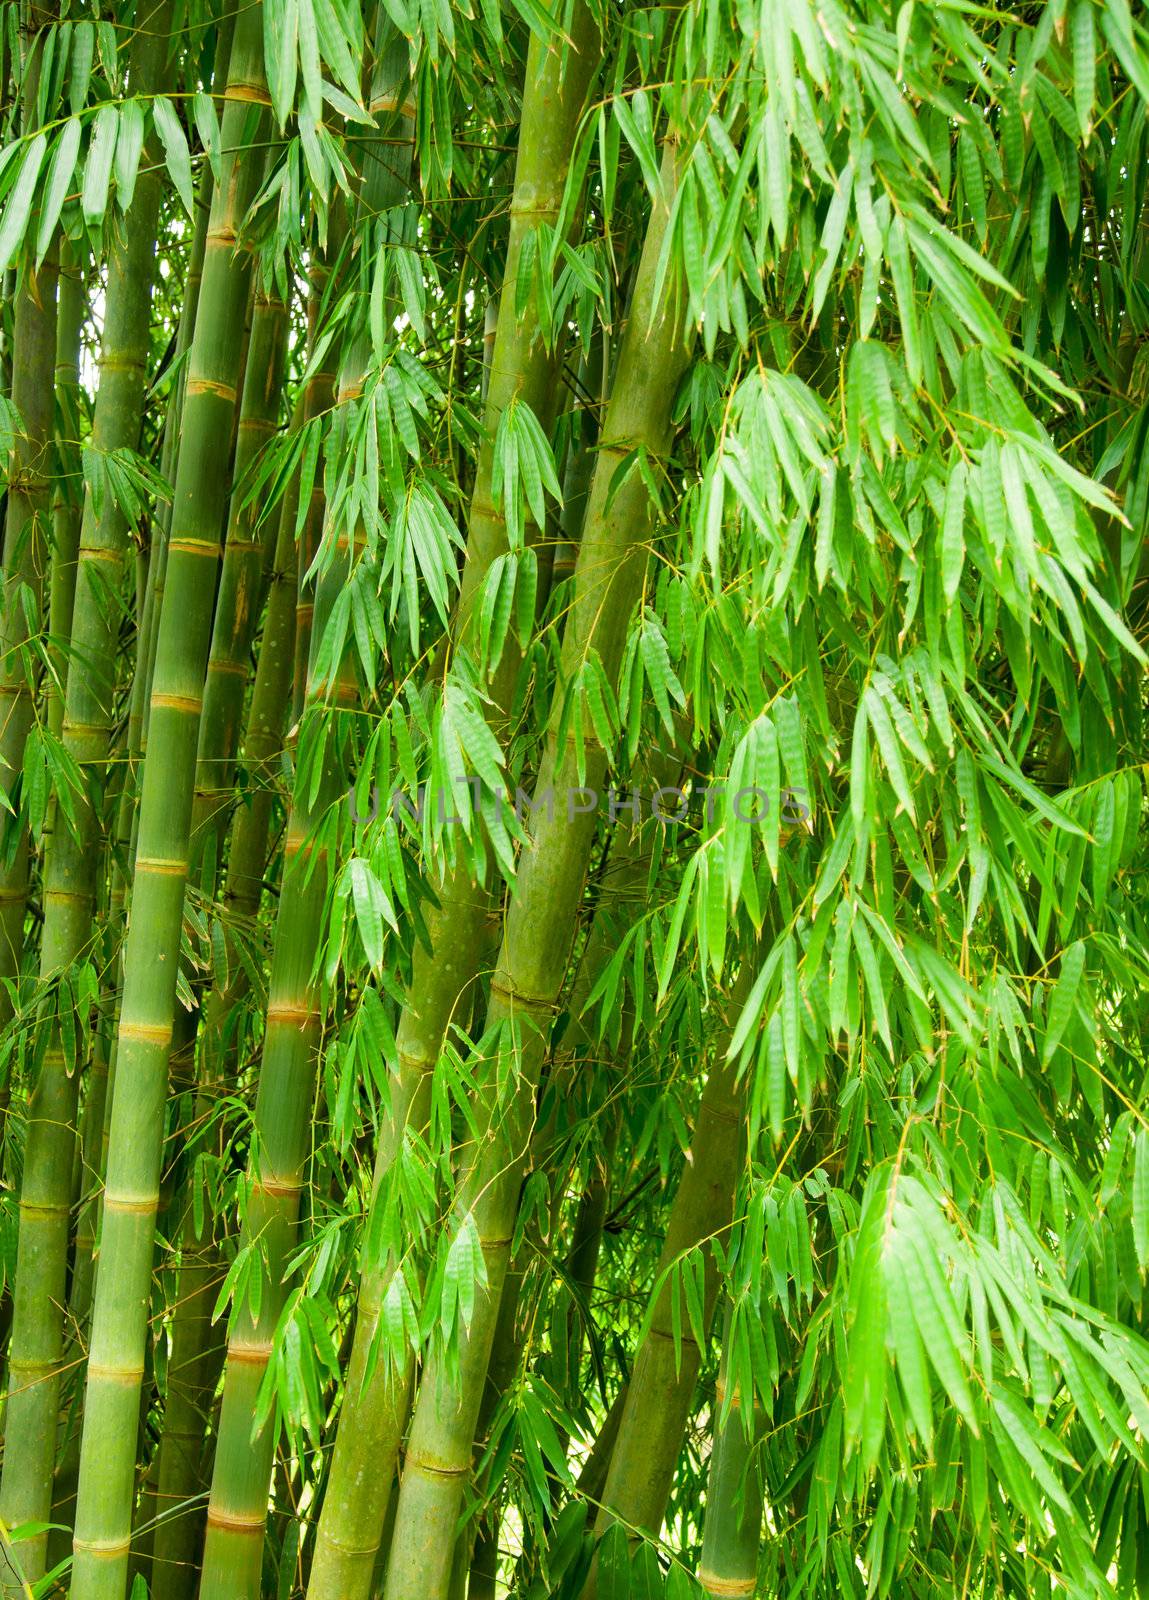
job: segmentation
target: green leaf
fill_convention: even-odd
[[[36,267],[40,266],[50,246],[58,224],[63,204],[73,185],[82,132],[80,118],[72,117],[65,125],[56,143],[41,206],[36,247]]]
[[[87,156],[81,205],[85,222],[96,225],[105,215],[120,120],[115,106],[102,106],[96,115]]]
[[[1133,1167],[1131,1191],[1131,1210],[1134,1240],[1138,1263],[1143,1277],[1149,1272],[1149,1131],[1144,1126],[1137,1128],[1133,1141]]]
[[[194,216],[194,197],[189,150],[183,128],[170,100],[161,94],[153,102],[153,115],[156,131],[164,150],[167,167],[188,217]]]
[[[1047,1013],[1045,1035],[1042,1048],[1042,1066],[1048,1066],[1063,1036],[1073,1014],[1085,964],[1085,943],[1079,939],[1063,951],[1058,979],[1051,995]]]
[[[41,131],[31,141],[26,148],[18,176],[6,203],[0,225],[0,272],[8,271],[21,245],[30,218],[34,196],[47,147],[47,135]]]

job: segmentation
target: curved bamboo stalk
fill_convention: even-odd
[[[689,1161],[685,1165],[671,1212],[658,1270],[662,1282],[646,1336],[635,1362],[595,1526],[599,1536],[614,1522],[658,1537],[689,1412],[702,1354],[690,1327],[675,1338],[670,1274],[676,1262],[730,1225],[736,1184],[746,1156],[745,1085],[736,1082],[736,1063],[725,1060],[729,1030],[720,1038],[695,1120]],[[708,1328],[718,1291],[717,1269],[711,1251],[705,1251],[704,1323]],[[730,1008],[735,1019],[748,993],[752,974],[746,968],[733,987]],[[597,1570],[592,1569],[583,1600],[596,1596]]]
[[[593,1045],[584,1011],[588,997],[631,921],[649,869],[648,834],[641,825],[625,827],[620,817],[610,840],[598,900],[566,1004],[570,1022],[562,1040],[560,1059],[552,1064],[550,1085],[545,1095],[552,1110],[531,1136],[530,1170],[546,1170],[552,1157],[562,1110],[570,1101],[580,1069],[602,1082],[606,1127],[600,1152],[581,1196],[573,1223],[565,1274],[588,1300],[595,1281],[610,1190],[610,1168],[620,1128],[619,1106],[615,1100],[615,1082],[622,1079],[632,1051],[632,1017],[623,1017],[619,1041],[606,1059],[590,1064],[586,1058]],[[496,1404],[518,1366],[523,1332],[517,1318],[516,1304],[523,1280],[523,1270],[512,1261],[505,1281],[476,1436],[476,1449],[484,1446]],[[500,1515],[497,1504],[486,1512],[475,1538],[467,1590],[468,1600],[493,1600],[497,1591]],[[567,1362],[570,1373],[558,1375],[557,1390],[577,1379],[584,1332],[583,1322],[572,1305],[568,1312]],[[681,769],[681,761],[656,749],[644,774],[655,789],[670,785]],[[556,1430],[564,1451],[569,1440],[565,1430]],[[620,906],[628,907],[620,926],[617,913]]]
[[[590,648],[597,650],[609,681],[617,675],[629,617],[640,590],[653,511],[648,491],[636,473],[610,496],[617,461],[639,444],[661,460],[672,437],[671,407],[687,354],[675,312],[654,290],[676,172],[672,150],[664,163],[662,190],[653,208],[590,493],[561,658],[559,685],[536,791],[535,834],[520,861],[487,1016],[487,1030],[500,1026],[514,1053],[514,1090],[507,1096],[501,1063],[488,1063],[474,1117],[481,1135],[462,1152],[457,1213],[473,1219],[483,1251],[488,1287],[478,1288],[470,1327],[458,1332],[458,1353],[433,1352],[427,1361],[412,1424],[385,1592],[387,1600],[403,1600],[416,1591],[433,1600],[446,1596],[454,1539],[513,1231],[538,1075],[569,957],[596,818],[545,805],[547,795],[565,796],[584,781],[572,741],[557,744],[563,685],[572,682]],[[585,785],[601,791],[606,772],[606,752],[587,747]]]
[[[223,178],[213,200],[202,287],[191,351],[152,693],[148,757],[144,767],[131,919],[127,937],[102,1232],[101,1267],[96,1287],[74,1545],[73,1600],[119,1600],[127,1583],[138,1403],[143,1373],[167,1075],[186,877],[197,732],[214,597],[225,489],[218,467],[218,439],[229,434],[235,407],[236,366],[251,267],[245,251],[236,252],[237,238],[263,166],[246,155],[246,146],[263,121],[262,9],[257,4],[242,12],[236,25],[222,128]]]
[[[368,1593],[379,1550],[397,1454],[410,1403],[413,1364],[394,1377],[370,1358],[395,1263],[388,1259],[364,1271],[357,1303],[355,1338],[308,1591],[309,1600],[354,1600]],[[478,975],[483,927],[492,912],[492,896],[462,865],[447,873],[437,890],[438,907],[428,915],[431,954],[419,944],[414,954],[411,985],[397,1033],[400,1070],[375,1165],[376,1193],[409,1128],[419,1131],[425,1124],[431,1077],[453,1014]],[[525,239],[540,222],[557,219],[587,89],[598,60],[597,29],[588,7],[576,6],[565,46],[531,36],[504,282],[513,285]],[[513,294],[503,294],[487,376],[483,439],[469,513],[467,550],[453,640],[465,649],[474,602],[494,560],[506,549],[506,524],[492,500],[493,450],[499,419],[512,398],[527,403],[547,428],[557,403],[558,356],[541,345],[536,314],[516,314]],[[490,720],[505,722],[519,664],[510,646],[490,688]],[[365,1450],[378,1461],[378,1470],[366,1475],[360,1466]]]

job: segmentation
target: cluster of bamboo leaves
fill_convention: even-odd
[[[0,624],[0,1348],[3,1352],[0,1589],[90,1600],[429,1600],[1142,1594],[1149,1583],[1149,1028],[1144,685],[1149,522],[1149,30],[1130,0],[1058,0],[1012,8],[904,0],[466,1],[5,0],[0,6],[0,421],[4,596]]]

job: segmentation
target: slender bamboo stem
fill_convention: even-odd
[[[161,1162],[168,1051],[171,1038],[191,820],[196,744],[212,615],[226,485],[218,470],[218,439],[229,434],[235,407],[238,351],[250,272],[248,253],[235,247],[262,168],[246,150],[263,123],[263,11],[257,4],[239,14],[230,64],[221,139],[223,174],[213,201],[200,299],[191,350],[150,709],[149,751],[144,766],[132,911],[125,950],[118,1061],[113,1098],[99,1276],[96,1287],[74,1545],[73,1600],[120,1600],[128,1577],[137,1411],[144,1366],[153,1246]]]
[[[196,1234],[194,1213],[189,1206],[182,1225],[180,1269],[172,1321],[164,1426],[160,1449],[157,1501],[162,1517],[155,1535],[154,1566],[171,1600],[193,1593],[207,1507],[193,1500],[208,1482],[203,1436],[224,1357],[223,1329],[212,1329],[211,1316],[223,1272],[214,1217],[207,1220],[203,1239]],[[282,748],[284,723],[290,694],[295,636],[295,496],[287,494],[281,508],[265,619],[243,749],[248,797],[233,821],[223,899],[229,921],[253,922],[260,904],[275,783],[273,765]],[[239,1036],[234,1024],[247,988],[247,971],[225,926],[229,946],[228,977],[215,983],[204,1008],[194,1122],[202,1127],[212,1120],[217,1098],[235,1081]]]
[[[704,1592],[715,1600],[735,1600],[755,1594],[763,1503],[760,1441],[765,1419],[760,1400],[754,1395],[749,1401],[736,1389],[728,1393],[727,1356],[732,1314],[728,1310],[723,1345],[723,1355],[714,1402],[713,1442],[709,1469],[701,1560],[697,1576]]]
[[[564,1112],[586,1100],[578,1095],[578,1077],[588,1073],[596,1080],[595,1102],[605,1105],[603,1143],[577,1207],[565,1275],[589,1299],[595,1280],[610,1189],[610,1167],[620,1127],[614,1080],[622,1078],[633,1048],[631,1016],[624,1016],[617,1047],[590,1067],[586,1059],[593,1047],[584,1012],[587,999],[639,905],[649,865],[648,845],[651,829],[662,826],[653,819],[627,827],[619,817],[610,840],[598,900],[566,1004],[570,1019],[558,1059],[553,1062],[544,1098],[551,1110],[531,1136],[530,1171],[550,1170]],[[524,1276],[521,1265],[511,1262],[505,1283],[476,1436],[476,1448],[484,1446],[496,1405],[519,1364],[524,1330],[516,1307]],[[470,1600],[494,1600],[498,1579],[500,1512],[495,1504],[486,1511],[475,1537],[467,1594]],[[571,1305],[565,1347],[567,1371],[556,1375],[558,1392],[568,1385],[576,1389],[585,1324]],[[648,780],[655,789],[670,784],[680,769],[679,759],[655,749],[646,767]],[[556,1232],[559,1219],[556,1205],[551,1232]],[[557,1435],[565,1449],[568,1437],[561,1429]]]
[[[660,1286],[649,1328],[631,1374],[619,1435],[613,1451],[595,1529],[600,1535],[614,1522],[658,1537],[689,1412],[702,1353],[690,1327],[674,1333],[672,1269],[686,1254],[720,1234],[730,1224],[735,1189],[746,1155],[745,1085],[736,1082],[736,1064],[725,1059],[728,1031],[718,1044],[696,1118],[689,1161],[685,1166],[671,1212],[659,1265]],[[711,1250],[705,1250],[704,1324],[709,1325],[717,1294],[717,1271]],[[751,974],[746,969],[735,984],[730,1009],[735,1017],[748,992]],[[583,1599],[596,1595],[597,1573],[593,1569]]]
[[[42,1065],[29,1113],[9,1382],[14,1396],[0,1494],[0,1514],[8,1522],[61,1520],[41,1491],[34,1510],[26,1497],[50,1473],[56,1437],[69,1214],[73,1198],[72,1155],[79,1074],[68,1072],[57,1021],[52,1017],[52,1037]],[[56,813],[48,836],[44,874],[44,916],[40,968],[42,980],[58,976],[91,949],[101,821],[97,796],[107,765],[113,712],[115,617],[107,597],[121,582],[127,543],[127,520],[110,494],[99,505],[85,494],[74,566],[74,601],[61,721],[62,742],[88,780],[71,826]],[[142,411],[155,235],[163,184],[161,173],[145,163],[128,215],[111,237],[97,396],[89,448],[104,453],[136,442]],[[98,1037],[88,1079],[82,1184],[90,1192],[96,1178],[89,1165],[99,1157],[106,1070],[105,1040]],[[155,29],[137,36],[130,62],[134,80],[145,87],[161,82],[169,42],[162,15]],[[86,1324],[94,1214],[88,1205],[83,1210],[70,1299],[75,1325]]]
[[[53,240],[38,271],[26,265],[16,297],[12,400],[22,424],[9,467],[3,558],[4,591],[0,643],[0,787],[11,797],[22,768],[25,744],[34,716],[33,670],[28,656],[29,626],[25,600],[33,616],[40,614],[47,561],[50,502],[49,474],[54,413],[58,240]],[[22,817],[5,817],[4,834],[14,829],[18,835],[0,858],[0,979],[14,979],[20,968],[28,877],[28,838]],[[34,116],[38,70],[28,68],[25,101],[29,124]],[[9,989],[0,982],[0,1029],[7,1025],[13,1013]]]
[[[51,1520],[51,1479],[58,1407],[78,1074],[68,1071],[57,1021],[52,1018],[53,1033],[29,1108],[9,1378],[9,1416],[0,1492],[0,1516],[9,1524]],[[127,521],[111,494],[98,507],[90,493],[85,496],[75,570],[75,599],[61,729],[64,745],[93,787],[78,799],[75,826],[68,826],[57,811],[46,854],[40,976],[46,980],[66,971],[91,945],[101,822],[96,797],[107,762],[113,711],[115,615],[106,598],[121,580],[127,543]],[[111,240],[98,394],[90,448],[105,453],[136,441],[139,432],[149,334],[153,251],[162,187],[161,173],[144,168],[125,222]],[[138,36],[131,67],[143,85],[160,80],[168,44],[166,27]],[[20,1547],[30,1575],[42,1572],[44,1536]]]
[[[601,791],[606,771],[606,752],[587,748],[585,780],[572,741],[557,743],[563,684],[572,682],[590,648],[597,650],[609,681],[620,665],[629,617],[641,587],[645,550],[653,515],[649,492],[635,473],[611,496],[616,462],[640,443],[653,458],[664,458],[672,436],[671,405],[687,358],[673,307],[654,291],[675,173],[672,151],[664,164],[663,188],[653,208],[588,502],[560,665],[560,682],[535,795],[534,834],[520,861],[487,1016],[487,1031],[499,1028],[514,1058],[514,1089],[508,1096],[499,1059],[487,1063],[474,1113],[479,1135],[462,1152],[457,1211],[474,1222],[483,1251],[488,1286],[478,1291],[469,1328],[457,1332],[459,1350],[450,1359],[434,1349],[426,1363],[412,1424],[385,1592],[387,1600],[403,1600],[416,1590],[434,1600],[445,1597],[459,1512],[509,1253],[537,1083],[554,1007],[566,973],[595,823],[594,815],[556,809],[552,800],[585,785]]]
[[[364,1271],[358,1299],[355,1341],[308,1590],[309,1600],[356,1600],[368,1593],[387,1511],[392,1473],[409,1407],[413,1367],[393,1375],[370,1357],[395,1262],[388,1258]],[[492,895],[461,866],[447,873],[437,890],[438,908],[427,918],[432,953],[416,947],[411,984],[397,1034],[400,1071],[376,1161],[376,1193],[409,1128],[418,1133],[425,1123],[431,1076],[452,1016],[477,975],[482,930],[492,910]],[[597,30],[588,8],[576,5],[565,46],[531,36],[504,282],[514,285],[524,241],[534,228],[557,217],[587,88],[598,59]],[[539,342],[537,315],[516,313],[513,294],[502,295],[487,377],[484,432],[469,515],[467,548],[454,641],[466,648],[473,605],[492,563],[507,547],[506,524],[492,497],[493,444],[501,415],[513,398],[529,405],[546,428],[557,404],[558,357]],[[510,648],[490,690],[489,718],[498,725],[506,720],[518,666],[517,658]],[[360,1464],[365,1448],[380,1463],[377,1472],[364,1475]]]
[[[274,940],[262,1062],[255,1116],[256,1154],[250,1167],[240,1249],[259,1241],[266,1272],[257,1318],[246,1307],[235,1310],[230,1332],[221,1417],[209,1506],[200,1600],[257,1600],[274,1435],[268,1423],[252,1438],[252,1417],[284,1296],[284,1268],[293,1245],[309,1139],[309,1118],[320,1024],[319,993],[314,967],[330,865],[325,845],[310,842],[314,827],[342,794],[336,759],[327,753],[315,799],[296,793],[288,823],[284,876]],[[364,214],[372,215],[393,205],[409,191],[414,117],[407,99],[409,72],[407,45],[382,11],[370,105],[380,130],[393,129],[393,143],[369,149],[363,195]],[[322,625],[352,557],[349,542],[341,537],[340,554],[319,583],[314,640],[322,639]],[[360,338],[347,358],[336,407],[357,399],[370,357],[370,343]],[[322,715],[326,684],[312,680],[305,715]],[[358,693],[353,678],[339,685],[342,702],[354,706]],[[336,421],[331,436],[337,449],[340,432]]]
[[[164,502],[157,508],[147,558],[136,563],[144,568],[142,595],[138,595],[134,669],[131,681],[123,768],[109,849],[111,886],[107,919],[115,927],[123,923],[131,878],[139,795],[139,765],[143,749],[145,708],[149,697],[164,582],[172,503]],[[187,357],[196,322],[214,188],[211,169],[204,169],[174,353],[178,369],[168,398],[161,449],[161,475],[170,484],[174,478],[180,439],[187,374]],[[123,946],[121,942],[116,968],[115,996],[108,1007],[113,1026],[108,1073],[108,1088],[99,1173],[101,1180],[106,1169],[112,1098],[118,1055],[118,1034],[113,1030],[118,1017],[118,996],[122,989]],[[230,56],[231,28],[225,21],[220,49],[223,71]],[[103,1193],[97,1193],[97,1224]]]

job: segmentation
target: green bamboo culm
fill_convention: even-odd
[[[69,1072],[56,1019],[29,1106],[11,1347],[6,1442],[0,1486],[0,1516],[9,1526],[50,1520],[71,1206],[78,1073]],[[107,768],[113,715],[116,615],[107,598],[121,582],[127,547],[127,521],[110,493],[96,499],[89,490],[84,500],[75,574],[75,595],[61,729],[63,744],[88,781],[77,799],[73,825],[57,814],[50,831],[45,857],[40,973],[46,981],[66,971],[90,951],[102,825],[97,796]],[[128,213],[116,226],[110,244],[98,391],[89,448],[98,455],[137,442],[143,403],[155,237],[163,184],[162,173],[145,160]],[[160,83],[170,45],[164,15],[156,14],[156,27],[137,34],[130,65],[135,81],[148,87]],[[20,1543],[20,1558],[31,1580],[43,1573],[44,1534]]]
[[[248,970],[234,946],[233,927],[253,929],[262,894],[279,758],[292,683],[296,619],[296,493],[288,492],[280,507],[274,556],[268,576],[268,597],[242,751],[246,796],[232,820],[223,897],[228,913],[223,935],[228,949],[226,974],[217,976],[204,1006],[193,1118],[199,1128],[210,1123],[218,1098],[235,1087],[242,1031],[236,1026],[248,985]],[[157,1497],[160,1519],[155,1532],[153,1560],[170,1600],[194,1593],[206,1508],[201,1496],[211,1468],[203,1445],[210,1407],[222,1367],[224,1330],[211,1321],[222,1272],[218,1218],[205,1216],[203,1236],[197,1232],[194,1208],[188,1204],[180,1230],[180,1269],[171,1323],[164,1424],[159,1449]],[[323,367],[308,383],[296,423],[317,417],[330,406],[335,374]],[[329,272],[323,257],[313,265],[308,305],[311,346]],[[323,490],[318,485],[307,514],[322,516]],[[258,361],[245,373],[245,410],[249,382],[258,390]],[[267,412],[270,404],[252,393],[249,409]]]
[[[27,261],[20,269],[13,316],[13,353],[11,401],[22,423],[8,466],[7,505],[3,544],[3,611],[0,623],[0,788],[11,798],[22,769],[25,745],[34,717],[34,697],[26,651],[29,635],[28,617],[41,614],[48,561],[51,492],[49,480],[53,432],[59,233],[51,240],[38,268]],[[23,817],[5,813],[0,831],[0,979],[15,979],[20,967],[28,880],[28,836]],[[55,8],[46,5],[33,12],[40,28],[31,40],[23,69],[21,104],[23,131],[29,134],[36,126],[40,74]],[[14,1014],[10,989],[0,981],[0,1030],[8,1025]]]
[[[240,419],[228,535],[207,672],[192,821],[191,870],[208,899],[214,899],[254,632],[260,607],[265,540],[257,535],[258,502],[244,503],[247,474],[276,422],[287,327],[287,306],[275,296],[256,295]],[[211,1315],[223,1271],[212,1219],[205,1219],[206,1238],[196,1236],[194,1208],[188,1205],[180,1228],[180,1263],[172,1314],[164,1423],[159,1450],[154,1561],[172,1600],[195,1591],[195,1560],[202,1538],[207,1467],[203,1438],[223,1356],[223,1330],[212,1328]],[[278,746],[284,707],[284,664],[289,663],[294,614],[284,602],[282,575],[273,584],[261,645],[245,744],[249,761]],[[228,914],[253,918],[257,909],[266,847],[270,794],[265,773],[251,804],[239,810],[233,830],[225,892]],[[202,1033],[193,1118],[200,1127],[211,1117],[216,1097],[233,1086],[234,1071],[220,1071],[218,1039],[209,1042],[206,1026]],[[190,1083],[200,1011],[198,1004],[178,1017],[170,1065],[173,1082]],[[285,531],[282,514],[276,521],[278,558]],[[255,846],[259,865],[250,865],[249,837]],[[246,973],[242,962],[234,961],[233,977]],[[230,1003],[237,1006],[242,995],[237,989]],[[177,1051],[187,1052],[182,1066],[177,1061]]]
[[[108,845],[110,884],[108,920],[113,927],[121,925],[129,898],[139,793],[139,768],[144,742],[145,712],[150,689],[164,582],[172,506],[167,499],[160,501],[153,519],[149,549],[137,554],[137,619],[125,741],[114,808],[115,819]],[[173,360],[178,369],[168,395],[161,447],[161,474],[167,483],[173,480],[178,454],[187,376],[187,358],[195,328],[214,188],[210,166],[203,173],[188,261]],[[101,1179],[106,1170],[112,1096],[118,1052],[118,997],[122,989],[123,941],[116,955],[116,980],[107,1006],[111,1035],[106,1112],[98,1172]],[[225,72],[233,32],[226,18],[216,56]],[[98,1189],[90,1207],[93,1233],[97,1229],[103,1194]]]
[[[754,1595],[757,1584],[758,1558],[763,1508],[763,1481],[760,1444],[766,1418],[759,1396],[748,1397],[729,1385],[727,1358],[733,1311],[727,1308],[723,1352],[714,1401],[712,1447],[706,1495],[702,1551],[697,1577],[702,1589],[713,1600],[736,1600]]]
[[[695,1121],[689,1162],[684,1169],[671,1211],[658,1270],[661,1283],[647,1335],[636,1357],[596,1521],[596,1532],[601,1535],[615,1522],[657,1538],[662,1524],[703,1354],[690,1327],[675,1335],[671,1272],[688,1253],[730,1227],[735,1189],[746,1155],[745,1085],[738,1083],[735,1064],[724,1059],[731,1031],[721,1032]],[[709,1327],[717,1295],[717,1270],[711,1250],[705,1256],[704,1327]],[[735,1019],[750,989],[748,972],[736,983],[730,1003]],[[583,1600],[597,1596],[597,1571],[592,1569]]]
[[[394,1269],[390,1255],[364,1266],[349,1373],[317,1537],[308,1600],[361,1600],[369,1594],[387,1513],[395,1463],[407,1417],[413,1373],[410,1362],[398,1375],[373,1358],[381,1312]],[[377,1195],[409,1129],[419,1133],[425,1123],[432,1074],[452,1017],[479,974],[482,930],[492,911],[492,895],[461,866],[447,873],[437,889],[438,906],[427,913],[430,949],[417,944],[410,987],[397,1032],[399,1071],[376,1155],[374,1186]],[[539,225],[557,220],[588,87],[599,59],[598,31],[590,10],[576,4],[563,41],[532,35],[528,56],[504,281],[513,286],[525,240]],[[560,357],[540,341],[537,311],[528,306],[520,315],[510,293],[502,295],[486,390],[483,439],[468,519],[466,556],[453,638],[462,647],[470,643],[470,619],[484,579],[507,546],[507,523],[492,498],[493,447],[501,415],[513,399],[529,406],[547,429],[557,404]],[[488,716],[499,726],[506,721],[518,666],[517,652],[509,646],[489,692]],[[376,1471],[364,1474],[361,1466],[365,1451],[377,1462]]]
[[[132,909],[127,938],[98,1273],[89,1359],[73,1565],[73,1600],[121,1600],[127,1585],[139,1396],[143,1372],[166,1093],[190,833],[197,735],[214,602],[226,486],[218,462],[219,439],[230,434],[236,402],[237,361],[250,277],[250,258],[235,247],[263,167],[247,153],[266,125],[262,10],[255,4],[239,14],[230,61],[221,136],[223,172],[213,200],[201,290],[191,350],[173,499],[166,579],[150,704],[149,750],[144,766]]]
[[[325,491],[317,473],[309,504],[303,511],[298,540],[293,545],[296,567],[296,610],[294,631],[291,721],[297,724],[304,710],[314,613],[314,590],[312,568],[320,546],[325,514]],[[327,299],[331,272],[339,269],[349,247],[341,212],[330,219],[325,266],[316,274],[308,303],[308,350],[314,352]],[[303,419],[313,424],[333,408],[337,375],[334,365],[336,347],[332,341],[305,385],[303,397]],[[296,473],[289,497],[295,515],[298,511],[299,481]]]
[[[534,1096],[554,1008],[566,972],[595,824],[594,814],[568,814],[562,797],[584,785],[601,791],[606,770],[605,751],[587,748],[584,774],[572,742],[557,743],[564,684],[572,683],[590,649],[597,650],[609,682],[620,666],[629,616],[641,589],[645,545],[654,518],[649,492],[637,473],[610,493],[618,462],[640,443],[656,461],[665,458],[672,434],[671,407],[687,358],[678,314],[670,296],[655,296],[658,270],[674,187],[675,161],[671,146],[664,161],[659,194],[653,204],[588,500],[559,670],[559,682],[532,811],[533,836],[520,861],[487,1013],[487,1032],[499,1028],[514,1053],[515,1088],[508,1105],[502,1079],[509,1067],[487,1062],[474,1115],[479,1134],[463,1151],[456,1214],[473,1221],[482,1247],[488,1287],[477,1291],[470,1327],[460,1332],[456,1369],[434,1350],[426,1362],[411,1428],[385,1590],[386,1600],[404,1600],[413,1593],[445,1600],[458,1521],[513,1231],[528,1141]]]
[[[198,739],[189,856],[189,882],[209,903],[214,900],[250,669],[251,647],[262,607],[267,534],[258,528],[259,503],[248,495],[250,469],[277,424],[289,309],[281,296],[260,290],[255,293],[236,436],[231,501],[206,674]],[[192,1090],[199,1004],[177,1007],[169,1065],[172,1096]]]
[[[338,761],[327,751],[314,799],[295,794],[288,822],[283,880],[273,944],[263,1052],[255,1114],[257,1156],[249,1170],[240,1249],[259,1240],[267,1273],[257,1318],[245,1307],[234,1309],[229,1338],[223,1400],[212,1480],[200,1600],[258,1600],[274,1434],[268,1422],[252,1438],[252,1420],[284,1294],[284,1269],[294,1243],[309,1136],[309,1120],[320,1027],[320,994],[314,971],[329,871],[326,847],[312,842],[310,834],[342,793]],[[362,202],[364,215],[376,215],[404,200],[409,192],[415,118],[409,99],[409,54],[406,42],[383,13],[377,39],[370,108],[379,130],[390,134],[391,143],[367,147]],[[325,715],[324,699],[334,689],[338,704],[354,709],[359,695],[346,660],[334,687],[314,674],[314,662],[332,604],[353,558],[351,539],[338,536],[330,566],[317,585],[311,673],[304,716]],[[340,415],[359,396],[371,357],[370,342],[361,336],[347,355],[337,397],[330,449],[339,449]]]
[[[138,814],[138,766],[146,741],[146,724],[165,578],[173,504],[165,498],[156,508],[149,548],[137,553],[135,662],[130,687],[127,732],[127,776],[121,787],[114,839],[114,865],[111,919],[122,915],[132,871],[134,824]],[[204,164],[195,198],[195,212],[171,363],[175,370],[169,385],[160,452],[160,472],[166,482],[173,483],[179,454],[188,375],[188,356],[195,329],[215,193],[215,179],[211,164]],[[222,112],[235,34],[236,10],[226,9],[217,26],[212,81],[217,116]],[[114,1080],[115,1047],[109,1073]]]
[[[260,502],[249,495],[248,475],[263,445],[278,425],[289,307],[274,291],[258,291],[255,298],[234,465],[232,501],[205,684],[198,753],[192,836],[194,859],[208,858],[209,869],[218,862],[219,840],[224,832],[250,668],[251,645],[263,606],[263,571],[267,563],[267,532],[259,527]]]
[[[619,1132],[618,1098],[631,1058],[634,1022],[628,1008],[622,1019],[617,1044],[596,1047],[585,1012],[588,997],[641,904],[657,834],[664,825],[654,818],[629,824],[619,816],[608,841],[592,920],[564,1006],[570,1021],[551,1066],[538,1121],[531,1137],[529,1171],[548,1171],[564,1133],[563,1123],[572,1108],[576,1119],[587,1098],[586,1078],[594,1081],[590,1100],[608,1106],[603,1143],[578,1204],[564,1274],[589,1302],[597,1271],[610,1188],[610,1167]],[[516,1303],[524,1280],[523,1257],[529,1252],[520,1245],[520,1255],[511,1261],[504,1284],[475,1440],[476,1453],[485,1448],[495,1409],[519,1365],[525,1326]],[[498,1591],[500,1510],[497,1504],[488,1507],[477,1531],[469,1563],[468,1600],[494,1600]],[[655,747],[642,767],[646,788],[653,792],[672,784],[681,770],[681,757]],[[577,1383],[584,1332],[583,1320],[571,1306],[564,1349],[567,1371],[556,1373],[556,1392],[573,1377]],[[566,531],[577,538],[570,548],[576,551],[578,527],[571,523]],[[566,1430],[557,1431],[563,1448],[570,1442]],[[551,1237],[556,1237],[558,1203],[551,1224]],[[544,1242],[536,1239],[534,1249],[546,1250]]]

